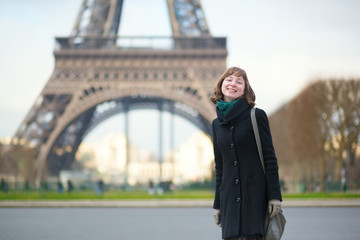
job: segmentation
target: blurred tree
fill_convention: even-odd
[[[290,142],[291,136],[289,130],[290,129],[289,122],[289,110],[290,104],[286,104],[283,106],[273,114],[269,116],[269,120],[272,134],[273,142],[276,152],[277,157],[279,162],[279,173],[281,180],[283,180],[285,184],[285,188],[290,190],[294,190],[291,183],[296,179],[296,180],[300,178],[297,174],[300,172],[296,171],[293,167],[295,163],[295,157],[296,157],[290,148]]]
[[[0,173],[3,172],[4,160],[4,148],[3,143],[0,139]]]
[[[330,114],[327,118],[330,130],[331,139],[329,143],[330,150],[336,161],[335,168],[335,181],[341,181],[342,169],[345,164],[344,160],[347,159],[350,166],[355,166],[356,152],[359,146],[360,128],[360,81],[352,79],[348,81],[338,80],[333,80],[325,82],[328,88],[327,100],[330,104],[331,108]]]
[[[284,174],[296,181],[306,180],[306,191],[312,191],[315,186],[313,182],[318,181],[320,190],[324,192],[327,173],[334,176],[334,180],[339,183],[344,178],[345,166],[355,166],[358,161],[359,157],[360,129],[360,80],[347,80],[330,79],[325,81],[318,81],[313,83],[307,87],[297,96],[269,117],[275,145],[280,164],[280,170],[284,163],[288,169],[290,164],[293,169]],[[356,171],[350,168],[351,176],[345,175],[352,180],[360,175],[360,171]]]
[[[25,182],[26,180],[33,181],[35,178],[36,156],[36,150],[35,148],[19,146],[7,146],[8,148],[3,156],[1,163],[0,173],[8,175],[13,175],[17,181]]]

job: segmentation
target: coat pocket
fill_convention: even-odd
[[[260,208],[262,208],[264,204],[265,206],[266,204],[266,186],[265,179],[258,179],[248,178],[247,181],[247,195],[249,199],[250,203],[253,207]]]
[[[265,179],[255,179],[247,178],[247,194],[248,198],[247,204],[247,217],[248,223],[247,227],[254,230],[256,232],[262,233],[264,228],[265,215],[266,211],[266,183]]]

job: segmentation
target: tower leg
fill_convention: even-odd
[[[130,161],[130,146],[129,139],[130,141],[129,132],[129,108],[128,103],[125,103],[124,119],[125,135],[125,148],[126,160],[125,165],[124,184],[127,185],[128,185],[128,169]]]
[[[172,174],[171,178],[173,182],[175,175],[175,163],[174,154],[175,156],[174,139],[175,136],[174,131],[174,116],[175,118],[174,109],[174,103],[172,102],[170,106],[170,111],[171,115],[170,122],[170,146],[171,156],[170,154],[171,160],[170,158],[172,170]]]
[[[163,109],[162,103],[160,103],[159,106],[159,154],[159,183],[161,183],[162,177],[162,171],[163,153],[163,121],[162,117]]]

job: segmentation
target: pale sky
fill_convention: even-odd
[[[295,96],[311,81],[320,77],[360,77],[360,0],[303,0],[299,1],[285,0],[201,0],[210,30],[213,36],[227,36],[229,54],[227,61],[227,66],[239,66],[247,71],[250,83],[256,93],[258,106],[270,114]],[[74,23],[82,0],[11,0],[0,0],[0,27],[1,31],[0,48],[0,137],[12,137],[52,73],[54,66],[54,59],[52,53],[54,46],[54,36],[69,36]],[[120,35],[170,35],[171,31],[167,13],[165,0],[125,0],[120,27]],[[194,126],[189,125],[188,132],[194,131]]]

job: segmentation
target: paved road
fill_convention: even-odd
[[[41,240],[83,240],[113,239],[134,240],[142,239],[151,240],[219,240],[221,235],[220,228],[214,225],[212,217],[212,210],[208,208],[0,208],[0,240],[20,240],[24,239]],[[288,222],[283,240],[327,240],[336,239],[349,240],[359,239],[360,233],[360,208],[356,207],[350,208],[285,208],[284,212]]]
[[[190,208],[195,207],[200,207],[211,208],[213,204],[213,199],[145,199],[141,200],[65,200],[4,200],[0,201],[0,208],[15,207],[26,207],[24,208],[33,207],[37,208],[44,207],[46,208],[51,207],[93,207],[97,208],[106,207],[115,208],[119,207],[123,208],[134,207],[186,207]],[[282,203],[282,207],[360,207],[360,199],[356,198],[354,199],[348,198],[343,199],[285,199]]]

